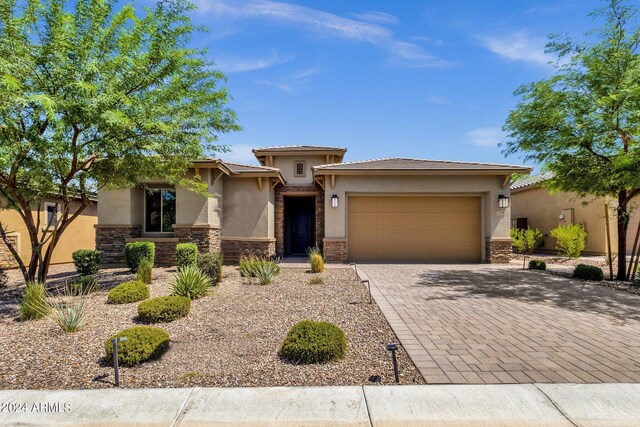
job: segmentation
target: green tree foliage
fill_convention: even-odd
[[[526,230],[518,229],[511,229],[512,246],[515,247],[518,252],[525,254],[523,258],[523,268],[525,267],[526,255],[531,255],[536,248],[540,245],[543,236],[540,230],[536,228],[527,228]]]
[[[216,143],[219,133],[237,130],[235,114],[225,106],[230,98],[222,75],[205,56],[206,52],[189,47],[191,34],[198,29],[190,22],[189,13],[194,7],[189,1],[159,0],[139,14],[131,4],[116,8],[115,0],[0,0],[0,193],[4,207],[17,210],[25,224],[33,254],[30,260],[21,260],[7,238],[7,230],[0,225],[0,235],[9,246],[26,279],[45,281],[52,253],[62,234],[91,202],[91,195],[100,187],[125,188],[142,179],[161,176],[172,183],[183,185],[205,194],[206,186],[198,178],[186,179],[185,172],[192,160],[213,151],[225,150]],[[39,224],[41,201],[50,195],[58,198],[60,217],[56,224]]]
[[[638,11],[623,0],[609,0],[606,7],[593,13],[593,18],[602,22],[602,26],[579,42],[565,36],[552,36],[546,52],[557,55],[556,72],[553,77],[522,86],[514,93],[522,99],[510,114],[504,126],[509,138],[502,152],[507,155],[524,153],[525,158],[545,165],[555,176],[545,183],[553,190],[574,191],[581,195],[611,196],[617,200],[618,264],[618,280],[625,279],[626,242],[629,219],[628,205],[640,192],[640,113],[640,72]]]
[[[581,255],[585,247],[587,233],[581,225],[577,224],[569,224],[565,225],[560,225],[552,230],[551,230],[550,235],[556,239],[556,250],[558,250],[559,254],[570,258],[579,258]]]

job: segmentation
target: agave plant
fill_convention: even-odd
[[[196,299],[206,295],[211,286],[211,282],[209,276],[203,272],[195,265],[188,265],[182,267],[178,272],[172,284],[172,295],[176,295],[190,298],[191,299]]]
[[[273,282],[280,272],[280,267],[277,262],[269,260],[259,260],[255,265],[255,277],[259,279],[260,284],[264,285],[268,285]]]
[[[66,332],[75,332],[80,330],[86,325],[87,315],[88,293],[83,293],[75,297],[71,290],[66,289],[64,295],[60,298],[56,298],[48,297],[48,304],[50,308],[50,313],[52,318],[61,329]]]
[[[261,261],[255,256],[251,255],[248,256],[244,255],[240,258],[239,269],[242,277],[250,278],[252,277],[256,277],[256,264]]]

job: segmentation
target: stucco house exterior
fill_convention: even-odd
[[[203,250],[221,250],[229,263],[235,261],[244,253],[282,257],[304,255],[308,247],[319,246],[328,261],[508,262],[511,251],[510,229],[509,184],[513,173],[528,173],[530,169],[522,166],[397,158],[343,163],[346,148],[302,145],[260,148],[252,150],[261,166],[244,165],[215,159],[196,160],[189,174],[198,174],[209,185],[209,192],[219,197],[203,197],[183,188],[172,188],[160,179],[130,189],[98,192],[98,223],[96,230],[97,248],[103,251],[106,264],[122,264],[124,243],[138,240],[155,241],[159,264],[172,264],[177,242],[194,241]]]
[[[52,264],[72,263],[72,253],[79,249],[95,249],[95,237],[94,226],[98,223],[96,203],[92,203],[71,223],[62,235],[52,255]],[[0,223],[7,232],[8,237],[24,262],[28,262],[31,256],[31,245],[27,229],[18,212],[12,209],[1,209],[7,202],[0,197]],[[60,205],[53,197],[42,201],[40,209],[33,208],[33,216],[36,221],[39,214],[42,231],[46,229],[46,224],[50,221],[57,221],[60,217]],[[4,243],[0,238],[0,268],[17,268],[17,263]],[[79,207],[73,202],[71,208],[72,212]]]
[[[539,249],[543,252],[555,252],[555,239],[548,235],[551,230],[561,224],[581,224],[587,232],[586,244],[584,253],[588,255],[602,255],[607,253],[607,240],[605,214],[605,205],[609,205],[609,220],[612,252],[617,250],[617,230],[616,225],[617,217],[614,209],[616,200],[598,197],[581,198],[574,192],[558,192],[552,193],[541,185],[553,176],[549,172],[542,174],[524,177],[514,181],[511,186],[511,215],[513,228],[536,228],[540,229],[544,237],[543,243]],[[627,252],[631,252],[640,216],[636,210],[632,211],[627,240]]]

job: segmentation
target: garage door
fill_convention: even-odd
[[[434,262],[479,262],[481,258],[480,197],[370,197],[350,196],[348,200],[348,258],[354,261],[411,261]]]

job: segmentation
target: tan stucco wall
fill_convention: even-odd
[[[498,194],[509,195],[509,189],[502,189],[503,177],[493,176],[443,176],[431,175],[429,176],[337,176],[335,180],[335,188],[331,188],[328,176],[325,182],[325,238],[346,239],[347,206],[349,195],[413,195],[417,194],[432,195],[476,195],[481,197],[483,221],[483,234],[481,243],[484,257],[484,238],[498,239],[510,237],[510,214],[509,209],[498,209]],[[335,193],[339,198],[339,205],[336,209],[331,207],[331,198]]]
[[[567,210],[573,209],[573,223],[584,225],[587,234],[585,252],[601,254],[606,253],[606,232],[604,208],[605,199],[590,197],[581,199],[575,193],[567,192],[550,193],[547,189],[536,187],[518,191],[512,193],[512,219],[527,218],[528,227],[540,229],[544,236],[544,244],[541,249],[553,251],[555,247],[555,239],[549,236],[549,232],[561,223],[559,217],[561,213],[567,214]],[[617,244],[616,221],[615,212],[610,210],[610,219],[612,250],[615,250]],[[569,217],[562,224],[570,223]],[[636,230],[635,225],[628,230]],[[637,218],[634,219],[633,224],[637,224]],[[627,244],[629,249],[633,242]]]
[[[73,221],[63,233],[54,251],[52,259],[53,264],[67,263],[72,262],[72,253],[79,249],[95,249],[95,231],[94,226],[97,222],[97,210],[95,205],[89,205],[80,216]],[[0,221],[8,232],[18,236],[18,242],[20,256],[25,263],[29,261],[31,254],[31,246],[29,236],[25,225],[17,211],[13,210],[0,210]],[[46,226],[46,214],[43,207],[40,212],[42,229]],[[71,208],[71,212],[74,212],[78,205],[74,204]],[[37,213],[33,213],[35,221]],[[0,241],[0,246],[5,244]],[[51,198],[50,202],[55,201]]]
[[[292,156],[286,155],[288,156],[278,156],[274,157],[274,162],[273,167],[279,168],[288,185],[311,185],[313,182],[313,175],[311,168],[314,166],[325,164],[326,160],[325,156],[310,156],[298,155]],[[306,162],[306,173],[304,177],[296,177],[294,173],[294,165],[296,160],[301,160]]]
[[[262,190],[258,187],[257,178],[234,178],[224,177],[222,206],[223,218],[222,237],[231,237],[274,238],[274,218],[273,214],[274,196],[268,181],[264,179]]]

